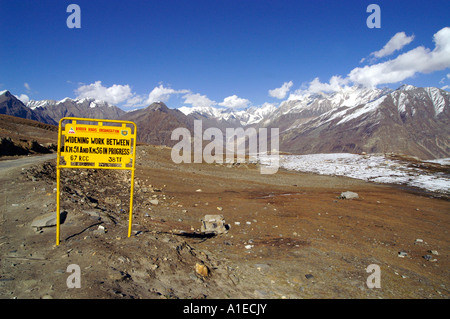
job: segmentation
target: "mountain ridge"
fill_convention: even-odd
[[[51,100],[29,101],[26,106],[8,91],[0,92],[0,113],[12,115],[37,120],[45,123],[54,124],[61,118],[66,116],[131,120],[138,123],[138,139],[142,142],[153,144],[173,146],[176,142],[171,140],[171,133],[175,128],[182,127],[188,128],[192,133],[194,120],[202,120],[203,130],[209,127],[216,127],[224,131],[228,127],[280,128],[280,151],[289,152],[298,154],[336,152],[397,152],[428,159],[450,156],[450,146],[448,140],[450,133],[450,92],[432,87],[417,87],[405,84],[394,90],[386,88],[365,88],[360,86],[346,87],[337,92],[308,94],[292,97],[277,106],[267,103],[260,107],[249,107],[243,110],[227,109],[218,109],[210,106],[174,109],[168,108],[163,102],[156,102],[142,109],[126,112],[115,106],[103,101],[92,99],[74,99],[66,98],[60,101]]]
[[[32,100],[28,102],[26,106],[31,109],[36,113],[51,118],[56,122],[57,124],[62,117],[80,117],[85,118],[108,119],[116,119],[127,112],[105,101],[90,98],[76,99],[72,99],[67,97],[60,101],[52,100],[44,100],[38,101]]]
[[[450,93],[437,88],[418,88],[410,86],[406,89],[397,89],[371,102],[350,107],[343,106],[326,112],[319,116],[292,128],[283,134],[280,143],[282,149],[298,154],[336,152],[356,152],[381,153],[394,152],[417,156],[424,159],[446,157],[450,156],[450,145],[449,141],[450,131]]]

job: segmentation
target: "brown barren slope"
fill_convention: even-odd
[[[0,160],[10,159],[17,155],[30,155],[35,154],[48,153],[56,150],[56,146],[58,133],[58,127],[54,125],[46,124],[36,121],[3,114],[0,114],[0,137],[1,141],[0,148]]]
[[[0,287],[0,297],[5,298],[271,298],[445,298],[450,297],[449,266],[449,202],[419,191],[405,190],[390,185],[378,185],[352,179],[281,171],[274,175],[261,175],[256,165],[174,164],[171,160],[169,147],[138,146],[132,237],[127,239],[129,184],[129,171],[62,170],[62,208],[69,213],[61,228],[61,246],[55,247],[55,227],[49,227],[36,231],[30,227],[32,220],[42,214],[55,211],[54,164],[38,165],[29,170],[13,169],[2,171],[0,193],[2,204],[0,251],[2,267]],[[199,234],[201,219],[207,214],[221,214],[230,228],[226,234],[210,237]],[[70,264],[79,264],[81,271],[81,289],[68,289],[66,282],[69,275],[66,270]],[[374,263],[381,268],[381,288],[368,289],[366,268]],[[358,192],[359,200],[343,200],[336,198],[345,190]],[[208,276],[204,277],[196,272],[196,264],[207,266]],[[106,234],[98,230],[99,224],[106,228]],[[405,257],[399,257],[399,252],[407,253]]]

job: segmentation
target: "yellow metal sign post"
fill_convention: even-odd
[[[57,201],[56,218],[57,222],[56,235],[56,245],[60,244],[60,168],[71,168],[78,169],[83,168],[110,169],[131,170],[130,206],[129,217],[128,238],[131,234],[133,201],[134,179],[136,152],[136,127],[135,123],[128,121],[109,120],[66,117],[59,120],[58,141],[57,166]],[[70,121],[63,128],[62,123],[66,121]],[[61,157],[63,157],[65,163],[61,164]],[[90,124],[97,121],[96,125]]]

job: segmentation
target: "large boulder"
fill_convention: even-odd
[[[50,212],[52,213],[47,213],[39,216],[34,219],[31,224],[31,228],[32,227],[39,229],[45,227],[49,227],[56,226],[57,219],[56,212]],[[60,225],[64,222],[67,215],[67,211],[61,211],[60,214]]]

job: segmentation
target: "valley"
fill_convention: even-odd
[[[127,237],[130,177],[127,171],[62,169],[61,208],[63,212],[60,245],[55,246],[55,225],[48,219],[43,226],[37,226],[42,218],[54,216],[56,207],[56,158],[57,125],[35,121],[51,115],[34,112],[45,106],[34,102],[34,108],[21,104],[10,94],[3,92],[0,102],[2,147],[1,180],[0,293],[1,298],[38,299],[82,298],[95,299],[344,299],[450,298],[449,238],[448,163],[441,157],[448,157],[448,94],[441,90],[405,87],[395,92],[379,91],[380,97],[365,95],[343,99],[313,111],[312,106],[326,105],[324,95],[301,106],[292,102],[270,111],[254,124],[225,120],[203,117],[203,129],[245,126],[259,130],[272,127],[273,123],[284,123],[280,137],[280,169],[274,174],[260,174],[264,161],[236,163],[173,162],[171,145],[178,142],[170,138],[174,129],[182,127],[192,131],[197,116],[169,108],[161,102],[133,112],[105,116],[135,121],[138,127],[134,206],[131,238]],[[76,116],[102,116],[101,107],[113,108],[96,101],[63,99],[50,105],[59,105],[61,114],[52,120],[57,122],[65,107],[75,104],[79,106]],[[223,219],[227,230],[219,233],[202,231],[206,218]],[[81,288],[71,288],[67,281],[74,264],[80,270]],[[368,280],[374,266],[381,272],[380,286],[374,287]],[[399,142],[414,134],[409,128],[416,127],[425,132],[407,144]],[[378,134],[379,144],[366,138],[384,131],[391,142],[387,142]],[[398,154],[387,147],[379,151],[379,145],[389,145],[406,152]],[[363,104],[345,106],[343,100],[359,101]],[[383,114],[388,121],[376,128]],[[346,191],[357,195],[352,199],[345,198]],[[421,125],[413,114],[422,114],[422,120]],[[23,119],[6,113],[23,114]],[[387,134],[395,127],[398,134]],[[288,106],[292,113],[282,113]],[[367,140],[371,146],[365,154]],[[428,133],[435,142],[430,144]]]
[[[449,202],[426,192],[367,182],[344,177],[316,175],[283,170],[271,175],[261,175],[256,164],[173,164],[168,147],[140,145],[137,151],[132,237],[127,238],[130,173],[123,171],[66,169],[62,171],[62,209],[68,213],[61,227],[61,244],[55,247],[55,227],[33,228],[31,223],[41,215],[55,211],[55,160],[45,161],[15,167],[1,168],[1,190],[2,206],[0,250],[2,269],[0,280],[0,295],[4,298],[112,298],[127,299],[216,298],[277,299],[326,298],[446,298],[450,297],[449,268]],[[208,214],[222,215],[228,227],[227,232],[219,235],[207,235],[200,232],[201,220]],[[66,281],[70,274],[65,270],[72,264],[80,265],[82,288],[68,288]],[[381,269],[381,288],[369,288],[366,282],[370,274],[365,269],[374,263]],[[356,199],[339,199],[341,192],[351,190],[360,196]],[[206,271],[200,272],[197,265],[202,265]]]

